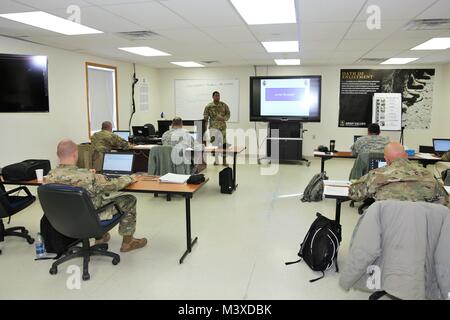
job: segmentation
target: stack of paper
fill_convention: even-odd
[[[349,187],[351,183],[349,182],[351,181],[337,180],[324,180],[324,195],[333,196],[344,196],[344,197],[348,196]]]
[[[169,183],[175,183],[182,184],[186,182],[189,179],[190,175],[186,175],[169,173],[160,177],[159,180],[160,182]]]
[[[436,160],[440,158],[434,155],[430,153],[417,153],[416,156],[420,158],[427,159],[434,159]]]

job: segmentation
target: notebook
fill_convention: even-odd
[[[134,154],[130,153],[106,152],[104,155],[102,171],[103,175],[114,178],[123,175],[130,175],[132,172],[132,168],[133,164]]]
[[[190,175],[168,173],[160,177],[159,180],[160,182],[169,183],[176,183],[181,184],[186,183],[190,176]]]

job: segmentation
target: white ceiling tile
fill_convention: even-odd
[[[300,34],[300,41],[307,40],[311,40],[315,41],[333,39],[340,39],[344,36],[351,24],[348,22],[339,22],[335,23],[321,22],[308,22],[306,23],[301,23]]]
[[[341,40],[340,38],[338,39],[330,39],[326,41],[302,40],[300,43],[300,52],[304,52],[305,50],[310,51],[331,51],[336,49],[336,48],[339,44]]]
[[[76,5],[80,7],[92,6],[90,5],[93,5],[83,0],[15,0],[16,2],[36,8],[36,9],[45,11],[49,9],[65,9],[69,7],[71,5]]]
[[[106,5],[125,4],[143,2],[154,2],[154,0],[85,0],[85,1],[95,5],[101,5],[99,6]]]
[[[267,54],[267,52],[264,48],[261,43],[254,41],[255,42],[244,43],[240,43],[237,45],[227,45],[228,48],[232,48],[235,52],[246,53],[262,53]]]
[[[443,33],[443,30],[410,30],[412,31],[402,29],[394,33],[390,36],[390,38],[397,39],[423,39],[427,40],[440,35]]]
[[[408,22],[404,21],[382,21],[380,29],[369,29],[365,22],[357,22],[353,23],[348,32],[345,36],[346,39],[382,39],[386,38],[393,33],[404,26]]]
[[[91,27],[104,32],[122,32],[131,31],[142,30],[142,27],[123,18],[106,11],[99,7],[86,7],[81,9],[81,24]],[[56,15],[63,18],[68,18],[65,9],[56,9],[54,10],[48,10],[49,13]]]
[[[91,35],[65,36],[63,35],[58,36],[42,37],[32,37],[32,40],[41,43],[46,43],[63,48],[71,50],[82,49],[102,49],[115,50],[119,47],[124,46],[131,46],[132,42],[125,39],[120,38],[112,34],[93,34]]]
[[[389,58],[398,56],[399,58],[399,54],[403,51],[398,49],[397,49],[394,49],[390,50],[373,50],[367,53],[362,57],[365,58],[384,58],[388,59]]]
[[[112,5],[104,6],[103,8],[119,16],[121,16],[152,31],[156,31],[166,29],[173,29],[191,27],[193,27],[181,17],[179,15],[175,14],[157,2],[147,2],[143,3],[135,3],[116,5]]]
[[[335,59],[350,59],[359,58],[365,55],[367,51],[363,50],[355,50],[351,51],[334,51],[332,54],[332,58]]]
[[[381,22],[391,20],[410,20],[421,13],[424,10],[430,6],[435,0],[372,0],[368,1],[366,5],[357,18],[357,21],[367,21],[367,20],[371,14],[366,12],[368,6],[373,5],[377,5],[380,9]]]
[[[348,51],[362,51],[366,52],[373,49],[380,41],[381,40],[350,40],[344,39],[338,46],[335,51],[343,51],[341,52]]]
[[[446,0],[440,0],[440,1],[436,3],[424,12],[417,17],[417,19],[440,19],[445,18],[450,19],[450,1]]]
[[[354,19],[364,4],[366,0],[341,0],[337,1],[333,0],[296,0],[296,6],[299,13],[301,22],[340,22],[345,21],[352,22]]]
[[[185,28],[181,29],[172,29],[158,30],[158,34],[165,38],[172,41],[179,42],[185,44],[207,44],[218,43],[213,38],[195,28]]]
[[[430,54],[432,55],[428,55],[425,57],[423,57],[416,61],[419,63],[431,63],[429,64],[436,63],[448,63],[450,60],[450,50],[445,50],[445,52]]]
[[[28,6],[21,4],[8,0],[3,0],[1,1],[0,2],[0,14],[22,12],[33,11],[34,9]]]
[[[218,41],[224,43],[239,43],[250,42],[255,40],[255,38],[248,29],[247,27],[242,27],[236,26],[238,27],[230,27],[216,28],[212,27],[208,28],[204,28],[204,32],[208,33],[212,37]]]
[[[260,41],[277,41],[298,40],[298,24],[275,24],[273,25],[259,25],[249,26],[250,30],[256,37]]]
[[[411,48],[425,41],[426,40],[422,40],[415,38],[393,38],[391,37],[385,40],[384,40],[378,44],[377,45],[374,49],[375,50],[382,50],[380,51],[389,50],[406,50]]]
[[[160,3],[169,8],[174,12],[181,16],[182,16],[196,26],[205,27],[215,27],[238,26],[246,26],[246,25],[240,16],[228,0],[167,0]]]

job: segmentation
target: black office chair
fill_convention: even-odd
[[[71,259],[79,257],[83,257],[83,280],[89,280],[88,264],[90,260],[90,256],[97,255],[112,257],[112,264],[117,265],[120,261],[120,257],[118,254],[108,251],[108,244],[102,244],[90,246],[89,241],[90,238],[100,238],[107,232],[118,224],[124,215],[119,206],[112,201],[99,209],[95,208],[87,192],[84,188],[55,184],[47,184],[39,187],[38,190],[39,199],[45,215],[55,229],[62,234],[68,237],[79,239],[82,243],[82,247],[71,247],[63,256],[53,263],[49,272],[53,275],[57,273],[57,266]],[[110,207],[114,207],[118,211],[111,220],[104,221],[100,221],[99,214]]]
[[[9,236],[15,236],[20,237],[26,239],[29,244],[34,244],[34,239],[29,235],[29,231],[24,227],[14,227],[6,229],[3,223],[3,218],[9,218],[13,215],[19,212],[32,204],[36,199],[30,192],[27,187],[19,187],[6,192],[4,186],[0,181],[0,242],[4,242],[4,237]],[[25,196],[11,195],[22,190],[27,194]],[[0,255],[2,252],[0,249]]]
[[[154,136],[156,135],[156,131],[154,125],[150,123],[146,124],[145,123],[144,127],[148,128],[149,136]]]

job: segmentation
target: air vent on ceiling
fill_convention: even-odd
[[[421,19],[417,20],[413,20],[408,23],[404,28],[404,30],[410,31],[419,30],[445,30],[450,28],[450,19]]]
[[[211,61],[199,61],[203,64],[212,64],[219,63],[219,61],[215,61],[209,60]]]
[[[358,63],[362,63],[377,64],[382,62],[388,59],[386,58],[362,58],[357,61]]]
[[[160,35],[159,34],[152,31],[146,30],[142,31],[138,31],[120,32],[116,33],[117,35],[127,39],[130,40],[152,40],[160,37]]]

